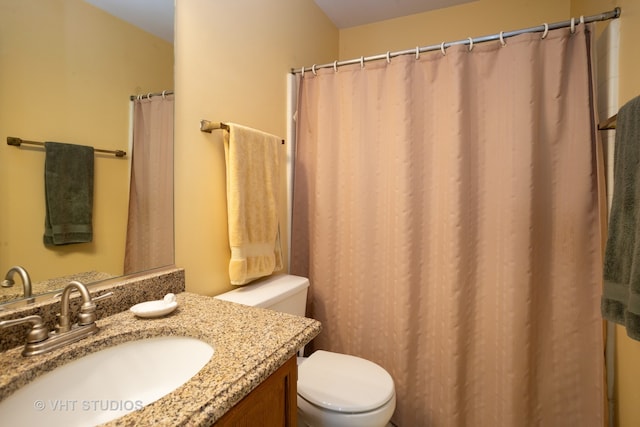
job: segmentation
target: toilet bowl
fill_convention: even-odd
[[[304,427],[308,426],[313,427],[327,426],[334,427],[385,427],[394,412],[396,403],[394,385],[391,376],[380,366],[370,361],[354,356],[318,350],[298,366],[298,394],[297,398],[299,426]]]
[[[318,350],[307,358],[298,358],[298,394],[297,398],[299,426],[308,427],[383,427],[387,425],[393,414],[396,404],[396,398],[393,380],[389,374],[380,366],[363,358],[326,351]],[[263,279],[219,295],[214,298],[251,306],[265,308],[297,315],[304,316],[309,279],[299,276],[280,274]]]

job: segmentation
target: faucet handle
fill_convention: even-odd
[[[115,293],[112,292],[108,292],[104,294],[96,297],[92,297],[92,301],[99,301],[103,299],[106,299],[110,297]],[[71,293],[71,297],[77,297],[79,293],[80,292],[74,289]],[[53,299],[57,299],[62,297],[62,292],[57,292],[59,293],[54,294]]]
[[[102,295],[93,298],[89,301],[83,303],[77,316],[79,326],[83,326],[93,324],[96,320],[96,306],[95,302],[112,297],[114,292],[109,292]]]
[[[39,315],[31,315],[22,318],[0,321],[0,327],[2,328],[16,325],[26,323],[32,323],[32,327],[27,336],[27,343],[35,343],[43,341],[48,338],[48,331],[44,325],[42,319]]]
[[[114,292],[108,292],[96,297],[92,297],[92,301],[95,302],[105,299],[111,298],[114,294]]]

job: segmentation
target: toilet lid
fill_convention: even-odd
[[[352,413],[367,412],[381,407],[391,399],[395,391],[392,378],[382,367],[370,361],[358,357],[319,350],[311,355],[305,362],[298,367],[298,394],[306,400],[315,405],[333,411]]]

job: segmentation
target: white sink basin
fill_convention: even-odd
[[[160,337],[128,342],[96,352],[59,367],[37,378],[0,402],[0,419],[3,426],[94,426],[120,417],[143,407],[159,399],[182,385],[199,372],[212,357],[214,350],[209,344],[194,338],[182,337]]]

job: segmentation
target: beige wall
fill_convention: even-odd
[[[389,51],[409,49],[417,45],[422,46],[439,44],[444,41],[451,41],[474,37],[539,25],[545,22],[554,22],[564,20],[569,16],[569,0],[481,0],[452,7],[371,24],[340,30],[340,59],[343,60],[382,53]]]
[[[640,81],[638,77],[640,69],[640,55],[638,55],[638,45],[640,41],[640,2],[636,0],[571,0],[571,10],[574,15],[589,15],[612,9],[617,6],[622,8],[620,27],[619,91],[618,95],[620,106],[640,94]],[[617,425],[621,427],[634,427],[640,425],[640,362],[640,342],[628,338],[624,328],[617,326],[616,331],[616,355],[615,398],[617,402],[616,415]],[[600,22],[599,26],[608,25]]]
[[[25,265],[34,281],[81,271],[96,270],[117,274],[122,272],[128,198],[128,161],[110,156],[97,155],[95,161],[94,204],[94,239],[92,243],[70,245],[53,249],[45,248],[42,242],[44,227],[44,189],[43,185],[44,153],[42,149],[20,149],[6,145],[6,136],[14,136],[29,140],[69,142],[107,149],[127,149],[129,122],[129,95],[173,88],[173,46],[99,10],[81,0],[1,0],[0,9],[0,192],[2,199],[2,219],[0,223],[0,269],[4,271],[14,264]]]
[[[255,0],[212,2],[208,0],[177,1],[176,10],[176,121],[175,125],[176,241],[176,265],[185,268],[187,291],[215,295],[231,288],[228,275],[229,249],[227,229],[224,154],[221,130],[208,134],[199,131],[199,119],[235,122],[286,137],[286,77],[291,68],[317,61],[330,61],[338,56],[338,31],[312,0]],[[285,177],[283,167],[281,217],[286,218]],[[281,154],[284,162],[286,146],[282,146]]]

